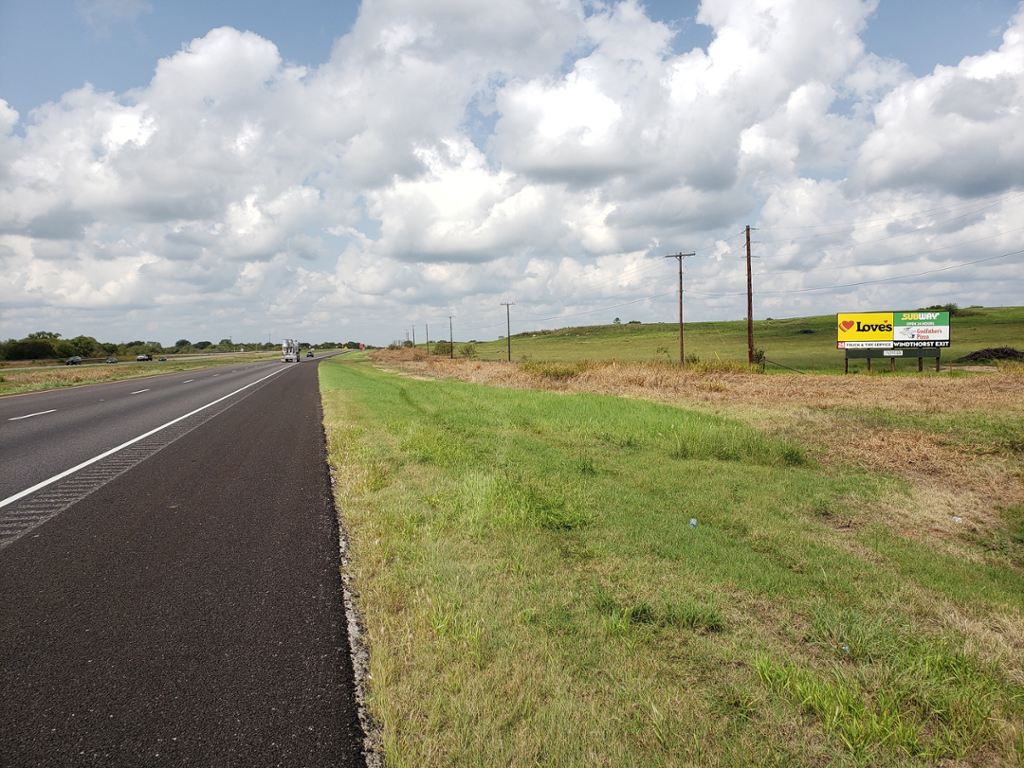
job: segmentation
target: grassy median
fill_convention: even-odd
[[[850,401],[823,425],[810,417],[789,431],[772,428],[770,396],[760,409],[702,402],[697,395],[727,396],[735,383],[702,389],[693,379],[693,406],[600,394],[499,387],[383,370],[362,356],[344,356],[320,365],[326,428],[341,517],[351,541],[353,572],[372,652],[368,696],[388,765],[807,765],[1020,764],[1024,759],[1024,515],[1020,447],[1013,442],[1018,410],[970,418],[970,436],[941,448],[1001,485],[994,502],[972,495],[964,531],[917,514],[923,491],[919,476],[881,469],[862,454],[831,450],[838,429],[869,438],[896,429],[903,446],[941,434],[942,426],[886,423],[887,410]],[[934,492],[944,504],[955,490],[940,485]]]

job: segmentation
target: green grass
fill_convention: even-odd
[[[921,765],[944,759],[979,761],[1024,759],[1024,689],[1019,666],[1011,670],[978,651],[962,628],[945,621],[950,612],[980,619],[1024,614],[1024,581],[1020,572],[939,553],[877,524],[836,529],[830,519],[860,520],[863,510],[880,501],[908,498],[904,482],[859,471],[835,472],[813,464],[804,448],[731,419],[654,403],[610,397],[490,388],[453,381],[424,381],[382,372],[356,354],[324,362],[320,371],[331,464],[371,649],[368,706],[378,722],[387,765]],[[1007,511],[1009,537],[1017,530],[1019,510]]]
[[[679,363],[678,322],[639,324],[625,322],[619,325],[603,325],[513,334],[512,339],[512,360],[561,361],[618,361],[659,360]],[[835,314],[800,318],[756,320],[754,324],[755,347],[764,350],[770,361],[802,371],[835,372],[844,370],[844,353],[836,349]],[[951,319],[952,346],[941,351],[944,364],[983,348],[1009,346],[1024,350],[1024,307],[972,308]],[[747,327],[745,321],[684,323],[684,353],[706,361],[747,362]],[[507,355],[507,340],[500,340],[475,343],[476,357],[483,360],[497,360]],[[917,358],[896,362],[897,371],[917,371]],[[875,360],[872,368],[877,371],[888,370],[888,361]],[[852,371],[865,370],[864,359],[850,362]],[[767,371],[779,371],[784,369],[768,364]],[[462,346],[457,342],[455,351],[457,357]]]

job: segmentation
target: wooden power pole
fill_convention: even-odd
[[[506,306],[507,322],[507,336],[508,362],[511,362],[511,351],[510,318],[510,312],[509,307],[515,303],[513,302],[502,302],[502,305]]]
[[[680,366],[684,366],[684,345],[683,322],[683,291],[682,268],[682,258],[693,256],[696,254],[692,253],[682,253],[667,255],[664,258],[677,258],[679,265],[679,348]]]
[[[448,316],[450,328],[450,358],[453,359],[454,357],[453,332],[452,334],[452,318],[455,316]]]
[[[753,323],[752,318],[752,288],[751,255],[750,226],[748,224],[745,229],[746,237],[746,256],[747,278],[747,324],[748,346],[748,364],[753,365],[754,361]]]

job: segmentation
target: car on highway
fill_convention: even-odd
[[[151,355],[145,354],[140,354],[136,356],[136,361],[151,361],[152,359]]]
[[[308,350],[306,357],[308,358],[312,358],[314,357],[314,353],[311,349],[309,352]]]
[[[167,361],[167,357],[163,356],[158,357],[158,361]]]
[[[69,357],[66,361],[66,365],[81,365],[83,361],[81,356],[75,356]]]
[[[119,363],[118,358],[112,356],[106,359],[106,364],[110,364]]]

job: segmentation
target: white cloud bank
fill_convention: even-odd
[[[314,339],[389,341],[411,326],[457,314],[461,338],[503,334],[501,300],[514,299],[519,328],[609,321],[615,314],[649,321],[674,318],[674,272],[664,253],[700,249],[687,264],[688,317],[731,318],[745,314],[741,229],[756,226],[755,316],[778,316],[931,304],[1020,304],[1024,288],[1022,255],[993,258],[1024,248],[1024,4],[1009,22],[1000,47],[917,79],[897,62],[866,54],[859,36],[875,6],[872,0],[704,0],[697,19],[715,31],[709,48],[673,54],[670,28],[650,20],[636,1],[594,6],[574,0],[443,1],[365,0],[353,30],[337,42],[329,62],[313,70],[284,63],[272,42],[231,28],[215,29],[158,63],[151,83],[124,94],[100,93],[88,85],[22,118],[0,101],[0,256],[5,336],[46,328],[108,339],[306,335]]]

